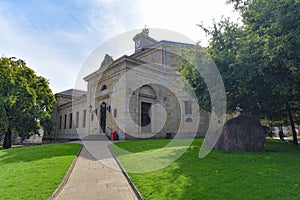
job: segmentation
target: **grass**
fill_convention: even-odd
[[[79,144],[62,143],[60,144],[53,144],[36,146],[17,148],[13,148],[6,150],[0,150],[0,171],[1,169],[0,178],[0,199],[10,200],[11,199],[16,200],[21,199],[28,200],[32,199],[37,200],[48,199],[61,182],[80,147]]]
[[[293,138],[292,134],[291,136],[287,136],[286,138],[293,139]],[[297,139],[300,140],[300,136],[297,136]]]
[[[300,199],[300,148],[292,144],[288,144],[277,140],[267,139],[265,146],[265,152],[260,153],[231,151],[219,151],[213,150],[203,159],[198,159],[199,150],[203,140],[201,139],[196,139],[183,155],[174,162],[162,169],[145,173],[139,173],[127,172],[142,195],[144,199],[190,199],[256,199]],[[117,147],[141,154],[153,151],[164,146],[170,142],[169,140],[141,140],[116,143],[110,147],[115,153]],[[128,158],[134,159],[135,156],[128,157],[126,154],[117,154],[118,158],[127,171],[130,162],[132,166],[138,164],[139,160],[128,160]],[[164,148],[165,151],[176,153],[177,149],[172,149]]]

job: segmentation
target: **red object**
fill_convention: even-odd
[[[111,134],[111,139],[110,137],[111,141],[113,141],[115,140],[116,132],[117,131],[112,131]]]

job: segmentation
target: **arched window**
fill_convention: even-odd
[[[140,88],[140,92],[139,96],[141,97],[145,97],[149,98],[156,99],[156,93],[154,89],[150,86],[149,85],[145,85]]]
[[[188,118],[184,121],[187,122],[193,122],[192,118]]]

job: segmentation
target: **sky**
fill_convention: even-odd
[[[203,46],[207,45],[207,38],[197,25],[201,23],[208,27],[212,25],[213,20],[219,21],[222,17],[229,17],[235,22],[239,17],[238,13],[234,12],[232,5],[227,5],[225,0],[184,0],[186,1],[165,0],[71,0],[0,0],[0,52],[1,56],[10,57],[16,57],[25,60],[28,66],[34,70],[37,74],[43,76],[49,80],[51,89],[55,93],[63,91],[74,87],[77,75],[88,56],[99,46],[115,36],[128,31],[137,30],[142,30],[146,25],[150,32],[149,35],[151,38],[151,28],[171,30],[183,35],[196,42],[200,41]],[[103,59],[104,55],[99,55],[99,60]],[[135,44],[132,40],[132,50]]]

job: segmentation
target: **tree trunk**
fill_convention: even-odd
[[[292,130],[293,136],[293,143],[297,145],[298,145],[297,137],[297,133],[295,127],[295,125],[291,109],[290,108],[289,104],[287,101],[286,106],[288,113],[288,115]]]
[[[11,143],[12,133],[12,129],[10,128],[8,128],[6,133],[5,134],[3,146],[4,149],[8,149],[11,148]]]

